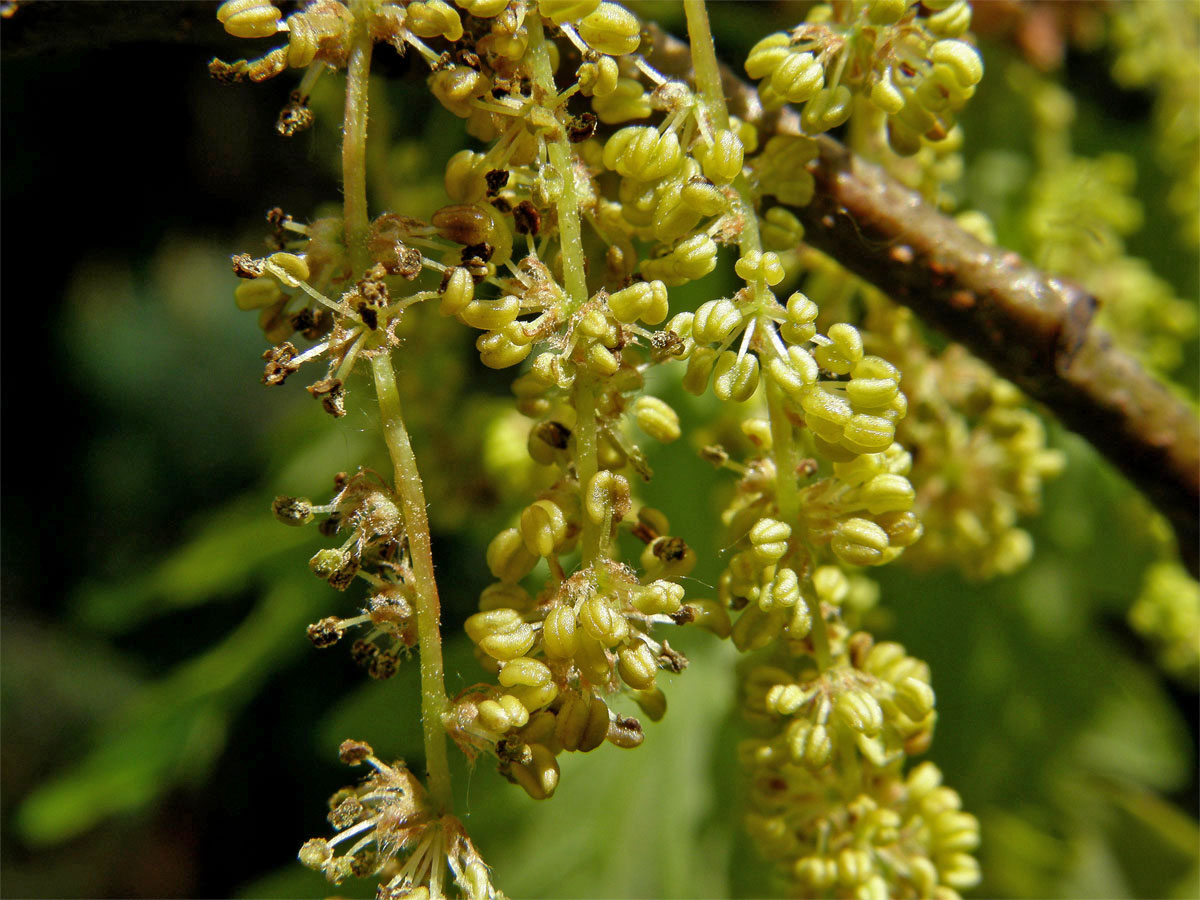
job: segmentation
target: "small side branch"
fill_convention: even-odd
[[[833,138],[821,136],[819,158],[810,166],[817,183],[812,203],[792,210],[807,229],[805,240],[966,347],[1051,410],[1068,427],[1085,438],[1139,488],[1173,524],[1183,560],[1194,576],[1200,575],[1200,421],[1191,406],[1173,394],[1093,323],[1096,299],[1077,286],[1034,268],[1013,252],[983,244],[879,168],[855,156]],[[731,112],[769,132],[799,133],[799,118],[792,109],[764,115],[753,88],[726,68],[722,81]],[[685,43],[656,29],[653,65],[667,73],[687,78],[690,60]]]

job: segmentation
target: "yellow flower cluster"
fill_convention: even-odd
[[[848,3],[814,5],[804,22],[789,33],[778,32],[763,39],[752,48],[744,66],[748,76],[761,81],[758,92],[768,110],[788,103],[800,105],[803,130],[812,136],[844,124],[852,115],[855,95],[862,95],[887,117],[887,138],[894,152],[908,156],[920,150],[923,142],[943,142],[953,129],[956,115],[972,95],[984,72],[979,53],[961,37],[970,26],[971,10],[966,0],[920,4],[912,0],[856,0]]]

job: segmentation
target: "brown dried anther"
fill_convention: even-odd
[[[313,397],[321,400],[322,405],[325,410],[337,419],[345,415],[344,400],[344,385],[341,379],[330,377],[314,383],[306,388]]]
[[[350,740],[346,740],[339,746],[339,758],[345,764],[353,766],[360,764],[369,757],[374,755],[371,746],[365,742]]]
[[[264,352],[262,358],[267,361],[262,379],[263,384],[270,385],[282,385],[288,376],[299,369],[300,365],[293,361],[298,351],[291,342],[285,342]]]
[[[527,234],[536,236],[539,232],[541,227],[541,215],[533,203],[528,200],[522,200],[513,211],[515,231],[519,234]]]
[[[573,143],[580,143],[592,137],[596,133],[598,120],[596,114],[585,112],[580,115],[571,119],[567,124],[568,139]]]
[[[255,259],[248,254],[239,254],[231,257],[232,270],[237,277],[248,279],[255,279],[259,277],[263,274],[263,260],[259,259]]]
[[[485,178],[487,189],[487,196],[491,197],[495,195],[508,184],[510,173],[508,170],[498,169],[493,169],[486,173]]]
[[[307,636],[316,648],[326,648],[334,645],[340,640],[345,631],[341,628],[341,619],[331,616],[312,624],[307,627]]]
[[[288,104],[281,110],[276,125],[276,129],[283,137],[290,137],[309,128],[313,124],[314,118],[313,114],[307,105],[308,98],[300,95],[297,90],[290,95]]]

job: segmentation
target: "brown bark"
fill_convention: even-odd
[[[1052,411],[1069,428],[1085,438],[1153,502],[1173,525],[1183,560],[1194,576],[1200,575],[1200,421],[1191,405],[1173,394],[1092,322],[1097,300],[1077,285],[1036,269],[1011,251],[983,244],[878,167],[860,159],[832,138],[819,137],[819,156],[810,167],[817,185],[812,203],[791,210],[805,226],[805,241],[914,311],[929,324],[959,342]],[[793,109],[764,114],[753,87],[726,69],[724,87],[731,111],[767,132],[799,133],[799,118]],[[655,28],[652,63],[668,74],[686,78],[691,65],[687,44]]]

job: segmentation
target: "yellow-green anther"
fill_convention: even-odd
[[[488,699],[479,703],[477,709],[478,721],[485,729],[498,734],[502,734],[514,727],[520,727],[513,721],[504,705],[495,700]],[[529,719],[527,710],[524,718]]]
[[[689,207],[704,216],[716,215],[724,210],[728,206],[728,201],[723,193],[710,179],[696,177],[690,179],[681,186],[679,194],[680,200]]]
[[[849,593],[850,584],[844,572],[839,567],[828,565],[819,567],[814,572],[812,578],[814,590],[821,602],[832,605],[840,605]]]
[[[514,697],[529,711],[541,710],[551,704],[556,698],[558,694],[558,686],[552,682],[537,686],[529,685],[516,685],[510,688],[510,694]]]
[[[267,37],[275,34],[279,29],[278,23],[282,12],[267,0],[228,0],[217,9],[217,17],[227,33],[238,38],[250,38]]]
[[[789,608],[795,605],[800,598],[800,588],[798,576],[793,569],[784,567],[779,570],[770,584],[770,597],[773,605],[785,608]],[[760,606],[768,593],[764,592],[763,598],[760,598]]]
[[[746,282],[751,282],[760,278],[765,280],[768,285],[775,286],[784,279],[785,272],[777,254],[773,252],[752,251],[739,258],[735,264],[735,273]]]
[[[667,709],[667,699],[664,692],[658,686],[647,690],[633,692],[633,698],[640,708],[652,722],[658,722],[664,717]]]
[[[679,168],[683,160],[682,152],[676,134],[671,131],[661,134],[655,128],[647,126],[629,126],[614,133],[606,143],[603,156],[605,166],[624,176],[644,181],[651,181],[671,174]]]
[[[509,528],[499,533],[489,544],[486,554],[487,564],[494,577],[504,582],[515,583],[531,571],[536,564],[538,557],[528,551],[520,532],[515,528]]]
[[[958,38],[967,31],[970,25],[972,15],[971,8],[967,0],[957,0],[943,10],[926,19],[925,23],[930,32],[942,38]]]
[[[689,600],[688,606],[694,613],[693,623],[699,627],[704,629],[723,639],[730,635],[732,624],[727,610],[725,606],[712,599]]]
[[[558,505],[548,500],[539,500],[525,509],[521,515],[519,528],[526,547],[533,555],[540,557],[550,557],[566,538],[567,525],[564,513]]]
[[[887,406],[899,391],[897,382],[889,378],[869,378],[853,377],[846,385],[846,393],[852,404],[861,408],[875,408]]]
[[[811,339],[816,333],[815,321],[819,310],[816,304],[802,293],[795,292],[788,299],[786,304],[787,320],[781,327],[781,333],[784,339],[793,344],[802,344]]]
[[[625,477],[606,469],[598,472],[593,476],[586,487],[583,500],[585,513],[595,524],[602,524],[608,515],[615,521],[620,520],[622,511],[627,511],[631,504],[629,484]]]
[[[604,94],[596,93],[593,102],[593,109],[601,122],[608,125],[620,124],[624,122],[645,119],[652,111],[650,98],[638,80],[630,78],[618,78],[612,90]]]
[[[509,660],[526,655],[536,642],[536,634],[530,625],[523,622],[510,630],[502,632],[493,632],[479,641],[479,647],[489,655],[498,660]]]
[[[462,267],[456,267],[451,270],[444,290],[441,295],[439,310],[443,316],[454,316],[463,312],[474,299],[474,283],[468,270]]]
[[[790,53],[790,38],[786,33],[776,32],[762,39],[751,48],[744,65],[745,70],[749,77],[756,80],[761,79],[771,74],[775,69]]]
[[[738,360],[738,354],[731,350],[725,350],[718,358],[714,367],[713,391],[718,398],[726,401],[743,402],[749,399],[757,389],[759,381],[759,364],[757,356],[753,353],[747,353]]]
[[[492,369],[503,369],[518,364],[528,356],[533,347],[524,337],[520,323],[513,321],[501,331],[490,331],[480,336],[476,341],[475,345],[480,354],[480,359],[483,364]]]
[[[527,657],[521,657],[509,661],[502,666],[498,678],[500,685],[507,687],[521,685],[540,687],[550,682],[553,676],[551,671],[547,665],[539,660]]]
[[[554,793],[559,780],[559,767],[553,754],[544,745],[535,743],[530,746],[532,760],[528,764],[516,762],[511,765],[510,775],[534,800],[546,799]]]
[[[836,528],[831,543],[832,550],[842,561],[852,565],[861,566],[875,565],[882,561],[884,551],[888,549],[888,540],[886,532],[874,522],[860,518],[852,518],[840,522]]]
[[[765,518],[757,521],[751,528],[749,532],[749,538],[753,546],[754,555],[759,562],[765,565],[777,561],[787,553],[787,543],[791,536],[791,527],[786,523],[770,518]]]
[[[457,11],[442,0],[418,0],[407,5],[406,10],[407,16],[405,25],[413,34],[423,38],[443,37],[452,42],[459,40],[463,34],[461,19]]]
[[[800,685],[793,683],[775,685],[767,692],[766,703],[768,710],[784,716],[791,716],[804,705],[810,697]]]
[[[502,631],[509,631],[519,626],[524,621],[520,613],[510,608],[500,608],[476,613],[469,617],[464,624],[464,628],[471,640],[478,643],[484,638],[491,634]]]
[[[430,91],[444,107],[459,118],[469,118],[474,111],[473,101],[489,92],[492,86],[491,80],[480,72],[465,66],[453,66],[436,72],[430,79]]]
[[[915,492],[909,480],[903,476],[890,474],[881,474],[876,476],[861,487],[860,498],[870,513],[875,514],[890,512],[903,512],[911,509],[915,498]]]
[[[616,90],[619,80],[619,67],[615,59],[609,56],[602,56],[596,63],[586,62],[580,66],[577,74],[581,92],[586,96],[593,96],[597,98],[603,98],[609,96]]]
[[[623,615],[601,594],[595,594],[582,603],[579,613],[579,622],[590,637],[607,649],[620,644],[629,634],[629,624]]]
[[[802,224],[793,212],[782,206],[776,206],[767,211],[760,223],[760,232],[764,246],[777,251],[793,250],[803,239],[805,231]]]
[[[527,591],[519,585],[501,582],[497,582],[490,585],[480,593],[479,606],[482,611],[488,611],[506,608],[519,612],[528,611],[532,606],[532,599]]]
[[[271,279],[258,279],[240,282],[234,292],[235,302],[239,309],[246,311],[268,307],[284,299],[286,295],[281,290],[277,282]]]
[[[790,103],[804,103],[814,97],[825,85],[824,70],[820,62],[809,52],[789,52],[781,58],[771,74],[770,87],[773,92]]]
[[[267,263],[279,270],[275,274],[286,287],[297,287],[301,281],[307,281],[310,275],[309,267],[304,259],[294,254],[283,252],[277,252],[267,258]]]
[[[870,0],[868,7],[868,18],[871,24],[880,26],[894,24],[902,18],[908,10],[911,0]]]
[[[819,892],[826,892],[835,885],[837,880],[837,868],[835,860],[822,856],[809,855],[798,859],[793,869],[793,874],[799,883],[806,885]]]
[[[723,343],[739,329],[742,323],[742,313],[732,301],[724,298],[705,302],[696,310],[692,323],[692,337],[698,344]]]
[[[633,594],[632,604],[641,612],[648,615],[665,614],[670,615],[680,610],[685,592],[683,587],[672,582],[660,579],[652,582]]]
[[[765,647],[778,637],[787,621],[787,614],[778,610],[764,612],[758,605],[751,605],[745,609],[732,627],[731,636],[735,646],[742,652],[751,652]]]
[[[820,90],[807,101],[801,114],[801,125],[807,135],[815,135],[843,124],[849,117],[853,107],[853,94],[846,85],[839,84],[834,88]]]
[[[925,718],[933,709],[935,705],[935,696],[932,688],[928,683],[917,678],[911,676],[906,678],[897,686],[894,701],[900,711],[914,721],[918,722]]]
[[[538,0],[538,11],[542,16],[551,20],[557,25],[576,21],[589,15],[595,11],[600,4],[600,0]]]
[[[702,142],[693,148],[693,155],[700,163],[705,176],[717,185],[730,184],[742,171],[745,150],[742,140],[732,130],[719,129],[714,132],[712,147]]]
[[[641,41],[641,26],[638,20],[632,13],[615,3],[609,2],[602,2],[597,9],[579,21],[577,27],[580,37],[598,52],[618,56],[635,52]]]
[[[578,647],[576,614],[570,606],[556,606],[547,613],[542,630],[542,639],[544,652],[549,658],[568,659],[574,655]]]
[[[628,324],[640,319],[648,324],[656,325],[664,321],[669,311],[667,288],[661,280],[636,283],[609,296],[607,303],[618,321]]]
[[[851,689],[839,693],[834,703],[834,712],[841,722],[854,731],[869,736],[877,735],[883,727],[883,711],[878,701],[864,690]]]
[[[812,613],[807,603],[798,601],[791,609],[791,614],[786,627],[787,635],[794,640],[802,640],[810,634],[812,629]]]
[[[707,388],[708,382],[718,355],[714,349],[707,347],[697,347],[690,356],[682,381],[683,388],[690,393],[697,396],[703,395]]]
[[[635,647],[625,646],[617,652],[617,664],[618,674],[625,683],[636,690],[649,690],[654,684],[657,668],[657,663],[653,651],[643,642],[638,641]]]
[[[661,399],[647,395],[643,395],[635,401],[634,408],[635,421],[644,432],[662,443],[670,443],[681,437],[680,419],[674,409]]]
[[[851,417],[844,427],[841,444],[856,453],[876,453],[884,451],[893,443],[895,436],[895,426],[888,418],[860,413]]]

